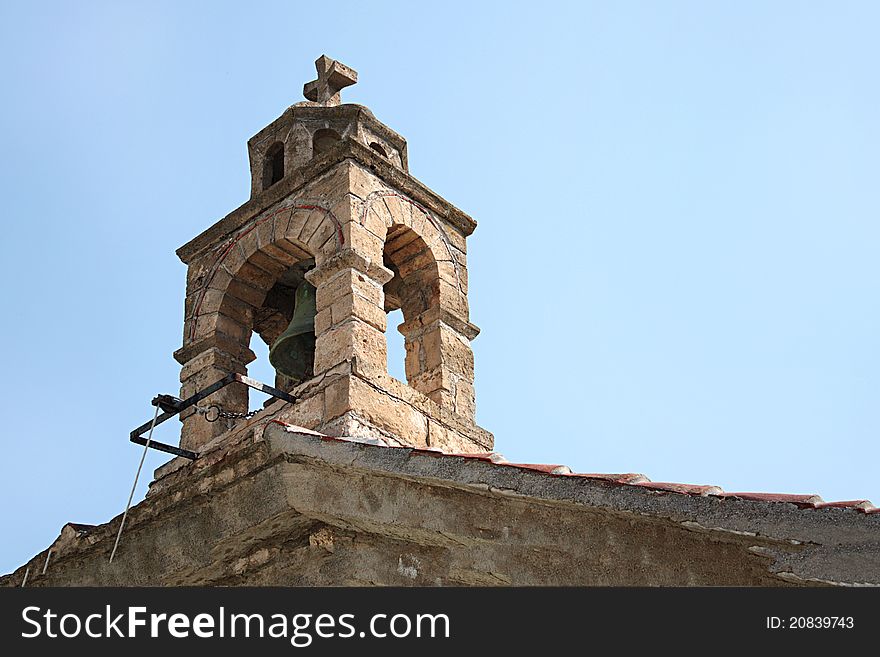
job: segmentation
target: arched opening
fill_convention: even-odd
[[[296,248],[299,253],[282,252],[277,247],[273,253],[285,261],[277,260],[263,251],[256,251],[241,267],[224,295],[218,311],[217,332],[224,334],[226,338],[252,350],[258,359],[243,364],[248,375],[282,390],[289,391],[302,382],[279,374],[269,361],[269,349],[288,327],[294,315],[297,288],[304,279],[305,272],[314,267],[314,260],[310,254],[290,243],[289,248]],[[240,396],[238,401],[224,409],[240,412],[248,409],[253,400],[247,388],[237,386],[234,392]],[[314,369],[314,352],[304,352],[309,379]]]
[[[419,235],[405,225],[395,224],[388,228],[383,255],[384,265],[394,273],[393,278],[384,286],[385,296],[385,310],[389,313],[386,337],[388,344],[388,371],[392,376],[401,371],[396,359],[405,356],[405,380],[412,385],[413,379],[422,369],[419,361],[423,357],[416,342],[404,335],[402,354],[395,335],[401,335],[397,328],[402,321],[411,322],[427,310],[439,303],[439,274],[433,255],[426,243]]]
[[[295,301],[297,290],[303,282],[305,273],[314,267],[315,263],[313,259],[306,259],[298,262],[280,275],[267,293],[261,307],[256,310],[254,315],[253,332],[257,334],[266,346],[267,363],[275,382],[275,387],[285,391],[291,390],[302,381],[276,371],[268,361],[268,351],[289,327],[297,309]],[[311,377],[314,370],[314,328],[312,325],[310,340],[304,340],[299,343],[305,363],[306,379]],[[303,308],[297,315],[298,320],[309,319],[314,323],[314,312],[307,319],[303,315]]]
[[[263,183],[263,190],[267,189],[281,180],[284,176],[285,164],[284,145],[281,141],[273,143],[266,152],[264,164]]]
[[[313,135],[313,158],[319,155],[327,152],[335,147],[341,140],[339,133],[331,129],[318,129]]]
[[[372,142],[368,145],[372,150],[379,154],[383,157],[387,159],[388,155],[382,145],[377,142]]]

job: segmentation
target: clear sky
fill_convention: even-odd
[[[496,449],[512,461],[564,463],[580,472],[641,472],[655,480],[719,485],[729,491],[817,493],[827,499],[880,499],[877,465],[880,454],[880,257],[880,112],[878,4],[870,2],[320,2],[5,2],[0,5],[2,164],[2,422],[0,571],[8,572],[51,543],[65,522],[102,523],[122,511],[141,452],[126,436],[150,416],[152,395],[178,392],[179,367],[170,354],[181,345],[185,268],[173,251],[249,198],[246,140],[298,99],[320,53],[339,59],[359,71],[359,84],[342,92],[345,101],[362,103],[409,141],[411,173],[480,222],[469,242],[471,319],[483,329],[475,343],[478,421],[496,435]],[[254,377],[272,380],[265,349],[255,337]],[[402,372],[401,338],[391,330],[391,372]],[[176,442],[179,425],[168,422],[156,438]],[[147,474],[166,459],[156,452],[147,460]]]

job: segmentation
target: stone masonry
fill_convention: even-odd
[[[475,425],[474,361],[470,343],[480,330],[469,321],[466,240],[476,226],[475,221],[408,175],[406,140],[378,121],[366,107],[339,103],[339,90],[357,80],[353,70],[323,56],[316,63],[320,78],[304,88],[309,100],[292,106],[248,142],[252,185],[251,199],[177,251],[188,267],[183,346],[174,355],[181,364],[181,398],[187,397],[231,372],[244,373],[255,356],[249,345],[253,332],[270,345],[291,320],[294,283],[304,278],[317,287],[316,342],[314,377],[295,386],[280,374],[274,384],[299,398],[281,413],[282,419],[332,435],[381,437],[405,445],[478,452],[492,449],[493,435]],[[192,407],[182,414],[181,448],[197,451],[234,428],[234,420],[209,422]],[[397,329],[405,336],[407,383],[399,382],[387,374],[387,312],[400,308],[405,320]],[[239,414],[248,410],[247,388],[234,384],[214,394],[205,402]]]

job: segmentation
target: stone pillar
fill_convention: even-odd
[[[249,348],[214,339],[201,341],[176,351],[174,356],[182,365],[180,377],[181,384],[180,398],[185,399],[221,379],[230,373],[247,374],[246,365],[257,357]],[[180,447],[195,451],[231,428],[231,420],[218,419],[214,422],[208,422],[204,415],[198,414],[194,407],[190,407],[179,415],[183,424]],[[201,407],[216,404],[227,411],[244,412],[248,411],[248,389],[241,384],[231,384],[200,402]]]
[[[439,405],[473,422],[475,413],[474,372],[474,357],[469,343],[480,332],[477,327],[437,308],[432,308],[413,319],[405,322],[398,327],[405,339],[406,356],[405,367],[408,382],[415,389],[420,391]]]
[[[393,272],[350,249],[346,249],[328,258],[314,269],[306,273],[306,277],[316,288],[316,316],[315,323],[316,345],[314,374],[318,375],[340,363],[356,359],[358,371],[368,377],[380,378],[387,373],[387,344],[385,334],[387,319],[384,307],[384,284],[393,277]]]

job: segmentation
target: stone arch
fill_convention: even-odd
[[[268,210],[241,228],[213,252],[204,255],[204,273],[190,272],[191,290],[187,297],[187,315],[182,363],[182,396],[188,396],[229,372],[245,373],[254,356],[249,346],[252,333],[256,330],[266,342],[276,337],[285,314],[284,307],[267,307],[266,302],[279,280],[297,266],[309,267],[339,250],[344,242],[339,222],[330,210],[314,203],[294,203]],[[242,386],[231,386],[214,396],[228,411],[243,412],[248,408],[247,390]],[[225,429],[217,423],[203,430],[218,432]],[[199,422],[198,418],[181,417],[186,422]]]
[[[341,140],[341,135],[335,130],[328,128],[322,128],[314,132],[312,136],[312,156],[316,157],[333,149]]]
[[[339,222],[330,210],[317,204],[301,203],[282,207],[265,213],[243,228],[219,247],[199,290],[195,293],[190,314],[185,344],[219,332],[233,338],[238,332],[232,327],[224,327],[221,315],[234,318],[236,310],[245,311],[236,301],[255,307],[259,307],[279,275],[301,260],[313,259],[319,264],[342,247],[344,239]]]
[[[262,188],[265,190],[282,180],[285,175],[285,144],[281,141],[274,141],[266,151],[264,158],[262,176]]]
[[[424,207],[395,192],[375,192],[367,197],[361,215],[361,223],[388,244],[389,236],[394,236],[397,232],[396,226],[404,227],[410,230],[424,242],[433,261],[436,265],[438,281],[438,303],[443,309],[456,314],[464,321],[468,321],[469,312],[467,298],[467,278],[465,258],[464,254],[453,247],[439,224]],[[428,259],[428,254],[424,253],[424,259]]]
[[[475,335],[468,320],[466,265],[463,254],[454,248],[440,225],[425,208],[401,195],[391,191],[372,193],[365,201],[360,222],[384,242],[383,265],[395,275],[385,284],[385,311],[402,308],[405,322],[397,328],[404,337],[406,353],[405,367],[407,383],[442,407],[472,420],[474,411],[473,376],[473,356],[469,342]]]
[[[412,321],[439,303],[439,277],[438,264],[424,240],[410,228],[402,224],[393,224],[387,231],[383,256],[383,265],[394,273],[394,277],[385,285],[386,311],[401,308],[405,321]]]

